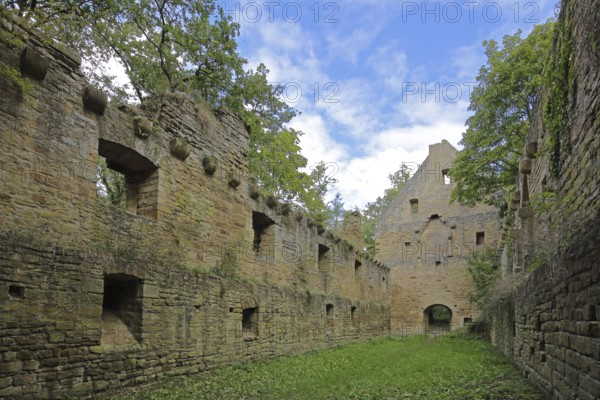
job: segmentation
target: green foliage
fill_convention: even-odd
[[[341,194],[337,192],[334,198],[331,202],[329,206],[331,213],[331,217],[329,221],[329,227],[334,230],[339,229],[343,223],[344,217],[347,211],[344,209],[344,205]]]
[[[31,93],[33,89],[33,86],[30,80],[22,77],[19,70],[11,66],[7,65],[0,61],[0,76],[4,76],[17,85],[23,94],[27,95]]]
[[[0,75],[6,78],[11,82],[17,85],[23,94],[27,95],[32,92],[33,88],[31,81],[26,78],[22,77],[21,73],[18,69],[11,65],[8,65],[1,61],[0,62]],[[0,44],[9,47],[23,47],[23,33],[18,32],[13,28],[12,32],[0,31]],[[0,5],[0,19],[6,21],[12,21],[19,11],[11,4],[16,2],[10,2],[5,5]]]
[[[451,319],[451,311],[447,308],[444,306],[433,306],[431,310],[432,318],[436,321],[450,321]]]
[[[488,339],[490,336],[490,322],[488,318],[478,318],[469,324],[468,324],[466,329],[470,337],[479,337],[483,339]]]
[[[575,104],[576,91],[574,78],[572,38],[573,26],[573,3],[569,3],[566,7],[562,8],[556,28],[550,61],[544,75],[545,85],[545,92],[543,98],[543,118],[545,126],[549,131],[548,149],[550,156],[550,169],[555,177],[560,169],[560,161],[570,150],[570,128],[572,111]]]
[[[590,208],[583,210],[579,210],[574,195],[568,194],[560,196],[556,191],[546,190],[531,196],[531,207],[536,216],[538,228],[545,230],[534,238],[533,253],[526,266],[526,271],[533,271],[544,265],[558,254],[568,248],[581,233],[580,221],[585,221],[593,219],[594,211]]]
[[[482,202],[501,207],[505,201],[502,189],[513,184],[518,170],[518,163],[529,128],[534,106],[538,98],[542,82],[544,66],[550,50],[554,23],[549,21],[544,24],[536,26],[526,38],[522,39],[520,30],[514,35],[504,36],[501,48],[496,41],[492,40],[482,43],[486,48],[487,64],[481,67],[477,80],[478,84],[471,94],[469,110],[475,112],[466,122],[468,126],[460,143],[464,148],[458,154],[449,172],[456,185],[450,200],[469,206]]]
[[[539,216],[547,215],[548,214],[556,209],[557,199],[557,195],[555,191],[546,190],[539,193],[535,194],[531,200],[531,205],[535,213]]]
[[[480,251],[474,251],[467,256],[468,270],[473,279],[475,285],[475,289],[470,295],[470,300],[475,303],[481,305],[485,304],[489,298],[490,293],[494,286],[501,279],[500,260],[500,256],[497,250],[493,245]]]
[[[362,212],[363,218],[361,226],[363,239],[368,253],[374,255],[376,250],[375,231],[375,227],[379,219],[383,213],[406,184],[410,178],[410,173],[407,165],[401,164],[400,168],[392,174],[387,176],[392,186],[384,190],[384,196],[380,196],[373,202],[368,202]]]
[[[101,157],[97,172],[97,182],[96,186],[97,194],[97,198],[104,203],[123,208],[125,208],[126,196],[126,184],[124,175],[121,174],[107,167],[106,160]]]
[[[441,337],[432,342],[423,342],[420,337],[378,339],[363,343],[337,347],[312,354],[280,358],[273,361],[227,367],[194,376],[172,379],[151,390],[142,390],[136,393],[122,393],[116,398],[123,399],[171,400],[178,399],[296,399],[347,399],[364,400],[369,399],[460,400],[491,399],[516,400],[537,400],[543,398],[531,388],[515,368],[487,342],[473,338]]]
[[[308,176],[308,184],[304,190],[299,195],[301,206],[304,210],[309,218],[319,225],[326,226],[333,216],[333,211],[329,204],[325,202],[325,196],[330,188],[337,183],[337,179],[334,178],[333,174],[334,170],[331,169],[329,165],[321,161],[314,166]]]
[[[108,2],[106,8],[85,21],[84,31],[80,32],[68,31],[63,34],[57,33],[58,39],[75,47],[95,67],[113,57],[120,61],[124,67],[138,101],[149,95],[179,91],[186,92],[213,105],[219,103],[235,84],[235,78],[244,74],[242,67],[245,62],[236,52],[237,44],[235,40],[239,33],[239,25],[232,22],[214,1],[146,0],[120,0]],[[114,95],[113,87],[104,88]],[[93,79],[100,77],[92,74]]]
[[[289,201],[297,199],[309,183],[309,176],[305,173],[299,173],[299,169],[306,167],[307,161],[300,153],[300,133],[290,128],[279,132],[267,132],[258,127],[258,131],[253,130],[251,145],[252,151],[249,157],[249,166],[251,175],[256,178],[258,183],[270,193]]]

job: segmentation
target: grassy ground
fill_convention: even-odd
[[[331,400],[336,399],[397,399],[426,400],[445,399],[460,400],[477,399],[500,400],[538,400],[542,397],[528,386],[516,370],[486,342],[466,338],[448,337],[426,340],[421,337],[412,337],[407,339],[389,338],[350,345],[305,355],[281,358],[273,361],[230,367],[194,376],[167,381],[157,389],[117,396],[112,399],[182,400],[195,399],[254,399],[258,400],[281,399]]]

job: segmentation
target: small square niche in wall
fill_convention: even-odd
[[[10,285],[9,288],[9,298],[15,300],[23,300],[24,298],[25,288],[21,286],[15,285]]]

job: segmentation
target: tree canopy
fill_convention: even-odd
[[[470,206],[482,202],[501,207],[506,200],[502,189],[514,184],[520,158],[530,123],[532,112],[540,91],[545,63],[552,44],[553,21],[549,21],[544,24],[536,26],[526,38],[522,39],[520,30],[513,35],[504,36],[501,47],[495,40],[484,41],[487,64],[481,67],[477,80],[478,84],[471,94],[469,110],[475,112],[466,122],[467,128],[460,143],[464,148],[458,154],[449,173],[456,184],[451,200]]]

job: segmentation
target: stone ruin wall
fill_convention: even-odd
[[[568,151],[562,153],[557,177],[551,173],[548,152],[549,133],[542,120],[542,109],[538,104],[521,162],[517,188],[511,195],[511,208],[516,212],[514,229],[505,233],[513,237],[513,245],[504,247],[503,269],[506,276],[519,283],[524,271],[529,275],[515,290],[492,306],[492,340],[549,398],[590,400],[600,398],[600,253],[600,54],[597,47],[600,43],[600,1],[562,1],[561,18],[557,24],[572,35],[572,79],[569,83],[572,95],[570,112],[571,126],[564,139]],[[538,212],[543,191],[557,193],[553,205]]]
[[[104,106],[106,98],[88,85],[79,69],[81,61],[73,52],[45,44],[32,35],[23,46],[1,49],[1,61],[22,70],[34,89],[24,93],[15,82],[0,77],[0,221],[0,398],[57,398],[151,383],[163,376],[189,374],[224,365],[313,350],[389,333],[388,267],[360,252],[354,245],[321,229],[286,205],[257,191],[247,177],[246,157],[249,136],[241,120],[226,110],[209,110],[179,93],[150,99],[139,108]],[[102,155],[113,169],[123,172],[127,181],[127,210],[107,205],[97,199],[97,167]]]
[[[395,334],[420,334],[429,330],[428,309],[434,305],[443,305],[452,311],[451,328],[460,327],[479,316],[479,310],[469,301],[469,293],[473,288],[473,282],[467,268],[466,256],[474,250],[481,250],[486,246],[496,247],[500,238],[500,229],[497,209],[482,205],[471,208],[465,207],[457,203],[450,203],[450,195],[455,185],[447,176],[447,172],[455,158],[457,150],[446,140],[429,146],[429,156],[419,167],[383,215],[376,229],[377,245],[377,258],[390,267],[393,286],[390,299],[391,331]]]

